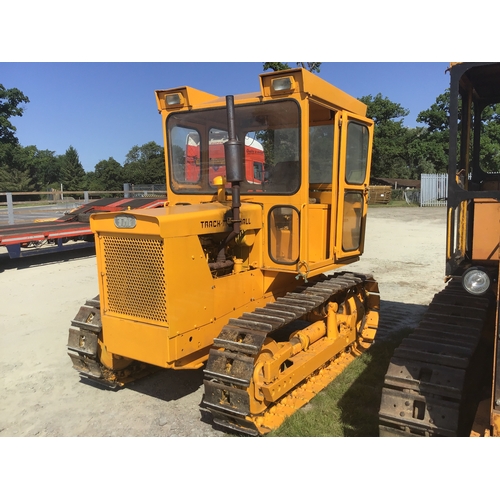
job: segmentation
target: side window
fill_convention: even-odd
[[[171,131],[170,137],[172,142],[171,153],[172,175],[174,180],[179,183],[195,183],[199,181],[200,177],[200,137],[196,130],[188,128],[176,126]]]
[[[269,129],[256,130],[251,133],[248,133],[245,142],[245,154],[249,159],[252,152],[254,157],[261,164],[260,169],[265,191],[269,193],[292,193],[298,190],[300,185],[299,140],[299,129],[298,128],[276,129]]]
[[[272,209],[269,214],[269,245],[270,257],[274,262],[282,264],[293,264],[297,262],[299,258],[299,213],[293,206],[277,206]]]
[[[347,184],[356,185],[360,185],[364,183],[366,177],[369,134],[366,126],[350,120],[348,127],[347,144],[346,159],[345,180]]]
[[[212,128],[209,132],[209,182],[212,187],[213,185],[213,181],[216,176],[225,176],[226,174],[225,157],[224,144],[228,139],[228,134],[226,131]]]
[[[323,183],[328,184],[332,184],[333,138],[333,123],[327,125],[311,126],[309,130],[309,165],[310,183],[315,184],[319,184]]]
[[[264,171],[264,166],[265,158],[262,144],[257,140],[254,133],[250,132],[245,135],[244,159],[245,165],[245,178],[248,186],[243,187],[253,190],[262,191],[262,185],[265,179]]]
[[[344,207],[342,233],[342,247],[344,251],[353,251],[359,248],[361,241],[361,225],[363,209],[363,195],[357,191],[355,192],[346,192],[344,196]]]

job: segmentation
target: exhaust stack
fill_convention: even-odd
[[[225,250],[228,244],[240,233],[241,229],[240,208],[241,204],[240,197],[240,183],[245,179],[245,173],[243,163],[243,145],[241,141],[237,140],[235,126],[234,96],[228,95],[226,98],[228,133],[228,140],[224,145],[226,169],[226,178],[231,183],[232,199],[232,214],[231,218],[227,220],[228,224],[232,224],[233,230],[222,243],[217,256],[217,262],[208,264],[211,270],[233,267],[233,261],[226,258]]]

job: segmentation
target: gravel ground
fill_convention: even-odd
[[[8,259],[4,249],[0,249],[0,281],[2,292],[0,304],[0,377],[2,381],[2,404],[0,410],[0,436],[223,436],[221,432],[214,430],[200,409],[203,388],[201,371],[161,371],[118,391],[100,389],[81,381],[66,353],[67,333],[70,322],[85,300],[97,294],[95,258],[89,250],[79,250],[50,257],[28,258],[13,262]],[[370,207],[365,252],[361,261],[345,269],[372,273],[379,282],[382,300],[380,338],[404,326],[415,326],[434,294],[443,288],[445,229],[445,208],[403,208]]]

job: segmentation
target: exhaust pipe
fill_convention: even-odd
[[[216,262],[208,264],[211,270],[233,267],[233,261],[226,258],[225,250],[228,244],[240,233],[241,229],[240,209],[241,205],[240,196],[240,183],[245,179],[245,173],[243,163],[243,146],[242,142],[237,140],[235,126],[234,96],[228,95],[226,98],[228,133],[228,140],[224,145],[226,169],[226,178],[231,183],[232,201],[232,217],[226,221],[233,226],[233,230],[222,243],[219,250]]]
[[[240,199],[240,182],[244,181],[243,154],[243,146],[242,142],[237,140],[235,128],[234,105],[234,96],[230,95],[226,97],[228,128],[228,141],[224,144],[226,165],[226,172],[227,180],[231,182],[232,198],[232,215],[233,233],[236,233],[233,238],[240,232],[240,208],[241,204]]]

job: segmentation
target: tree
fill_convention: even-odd
[[[278,62],[264,62],[263,65],[263,70],[266,71],[270,69],[274,71],[278,71],[292,68],[286,63]],[[296,62],[297,67],[301,67],[308,70],[313,73],[320,73],[320,67],[322,63],[320,62]]]
[[[31,173],[30,151],[17,144],[11,143],[0,144],[0,191],[22,192],[34,189],[34,184]]]
[[[419,112],[416,122],[425,124],[419,137],[420,143],[420,148],[425,151],[425,158],[433,167],[435,172],[442,173],[446,172],[448,167],[449,141],[450,137],[449,132],[449,119],[450,93],[448,89],[444,93],[439,95],[429,109]]]
[[[26,192],[34,190],[34,184],[27,170],[9,169],[4,166],[0,166],[0,191],[11,192]]]
[[[80,162],[78,154],[76,150],[72,145],[66,150],[65,154],[60,157],[61,165],[61,169],[63,189],[67,191],[76,191],[84,189],[85,177],[85,170]]]
[[[113,158],[111,157],[107,160],[103,160],[94,166],[94,172],[95,176],[93,179],[93,186],[100,186],[98,187],[93,187],[92,191],[102,189],[108,191],[118,190],[119,191],[123,189],[124,177],[123,166]]]
[[[24,108],[20,105],[23,103],[29,103],[29,98],[16,88],[7,89],[0,83],[0,144],[18,144],[18,138],[15,136],[16,128],[10,121],[10,117],[23,116]]]
[[[296,62],[297,66],[306,69],[311,72],[314,73],[320,73],[320,67],[322,63],[320,62],[305,62],[307,63],[301,62]]]
[[[19,192],[28,191],[34,189],[34,182],[31,173],[31,160],[32,150],[28,148],[24,148],[17,144],[10,143],[0,145],[0,190],[15,192]]]
[[[500,172],[500,104],[497,104],[486,107],[482,114],[482,125],[483,131],[481,138],[481,165],[483,170],[493,172]]]
[[[266,71],[269,69],[273,71],[279,71],[287,69],[291,69],[289,65],[287,63],[275,62],[265,62],[263,65],[263,70]]]
[[[419,113],[416,121],[426,125],[420,129],[418,148],[424,153],[422,155],[435,172],[443,173],[447,172],[448,166],[450,131],[449,127],[450,111],[450,92],[448,88],[444,93],[439,95],[430,108]],[[481,168],[485,171],[496,172],[500,171],[500,104],[493,104],[485,107],[481,116],[481,130],[479,160]],[[461,104],[459,100],[459,119],[461,114]],[[460,143],[460,122],[459,129],[458,146]]]
[[[450,93],[449,89],[437,97],[435,102],[430,108],[419,113],[417,122],[425,124],[424,132],[421,136],[422,145],[427,151],[427,158],[433,165],[437,172],[447,172],[448,163],[450,132],[449,128],[450,108]],[[500,171],[500,104],[492,104],[484,108],[481,117],[481,134],[479,155],[481,168],[485,171]],[[461,113],[460,100],[459,102],[459,117]],[[460,144],[460,136],[457,143]]]
[[[408,166],[407,148],[408,140],[408,129],[403,126],[403,118],[409,114],[408,110],[404,108],[399,104],[391,101],[379,93],[374,97],[371,95],[361,97],[360,100],[367,105],[367,116],[375,121],[375,127],[372,157],[372,177],[396,177],[407,178],[411,175]]]
[[[406,163],[409,167],[410,177],[414,179],[420,179],[421,174],[437,173],[441,171],[440,166],[443,160],[442,156],[443,152],[442,148],[436,147],[435,143],[427,140],[428,132],[422,127],[415,127],[417,128],[407,129],[406,148]]]
[[[24,109],[21,105],[23,103],[28,103],[29,99],[17,88],[7,89],[0,83],[0,190],[7,191],[26,191],[33,188],[33,183],[28,166],[19,159],[22,149],[19,145],[18,138],[15,136],[16,128],[10,121],[11,117],[22,116]]]
[[[123,176],[123,181],[133,184],[165,184],[166,180],[165,178],[166,172],[164,154],[163,148],[155,142],[151,141],[141,146],[135,145],[131,149],[127,155],[124,163]]]
[[[33,160],[34,164],[34,169],[32,169],[32,175],[35,182],[35,188],[44,191],[51,187],[59,187],[62,177],[62,163],[59,156],[56,156],[54,151],[46,150],[38,150],[36,147]]]

